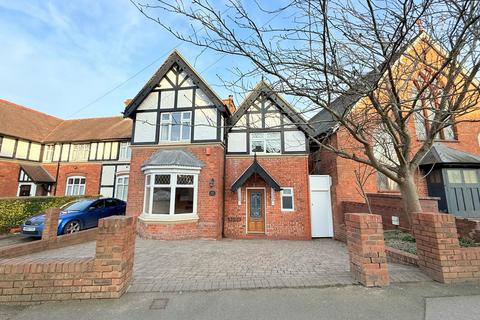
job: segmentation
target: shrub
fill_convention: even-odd
[[[415,238],[410,234],[406,233],[403,235],[402,235],[401,239],[402,241],[411,242],[415,242]]]
[[[68,203],[81,198],[85,198],[84,196],[80,197],[76,196],[63,196],[59,197],[29,197],[7,198],[0,198],[0,232],[5,232],[12,228],[17,227],[23,223],[28,218],[49,208],[58,208]]]
[[[475,242],[475,241],[471,239],[464,238],[460,238],[459,241],[460,246],[463,247],[474,247],[480,245],[476,243]]]

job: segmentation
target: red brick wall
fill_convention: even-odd
[[[442,214],[433,212],[414,213],[413,222],[413,229],[416,240],[418,261],[419,267],[434,280],[445,283],[468,281],[478,281],[480,278],[480,247],[466,248],[461,248],[459,244],[455,222],[455,216],[447,214]]]
[[[381,286],[387,286],[389,283],[389,275],[387,267],[387,258],[385,250],[382,222],[382,218],[378,215],[357,213],[349,213],[345,215],[347,235],[347,244],[350,260],[350,269],[355,280],[368,287]]]
[[[101,176],[102,164],[98,162],[93,163],[60,163],[60,167],[58,176],[57,187],[55,195],[60,196],[65,195],[66,189],[67,178],[73,176],[84,176],[86,179],[86,195],[98,195],[100,190],[100,182]],[[56,177],[57,165],[56,163],[51,163],[49,164],[42,164],[49,173],[54,177]]]
[[[197,213],[199,217],[198,222],[178,223],[159,223],[138,221],[138,231],[140,235],[147,238],[160,239],[180,239],[203,238],[212,238],[217,239],[221,238],[222,232],[223,192],[224,148],[220,145],[189,145],[180,147],[191,152],[206,165],[200,171],[198,183],[198,190]],[[127,208],[127,215],[132,216],[139,216],[143,210],[145,180],[145,176],[141,170],[141,165],[154,153],[161,148],[157,146],[153,147],[137,147],[133,146],[132,151]],[[213,178],[215,182],[213,188],[210,188],[209,181]],[[215,191],[214,197],[209,195],[209,191]],[[210,154],[206,154],[209,149]]]
[[[480,243],[480,221],[471,219],[456,217],[455,221],[459,238],[460,238],[470,239]]]
[[[252,163],[254,157],[227,156],[226,168],[225,197],[225,205],[224,236],[232,238],[246,238],[265,237],[271,239],[295,239],[306,240],[311,238],[308,170],[308,156],[284,156],[270,157],[258,156],[257,159],[260,165],[283,187],[294,187],[294,212],[281,212],[281,197],[280,192],[274,192],[275,203],[272,207],[271,188],[259,177],[251,177],[241,188],[241,206],[238,205],[237,192],[233,192],[229,189],[234,182]],[[265,188],[266,214],[265,235],[246,235],[246,187],[254,187]]]
[[[37,259],[33,260],[27,258],[4,259],[0,265],[0,302],[29,303],[43,301],[52,301],[78,299],[118,298],[125,292],[132,278],[135,241],[135,223],[133,217],[115,216],[100,220],[97,239],[95,257],[89,258]]]
[[[20,166],[18,163],[14,162],[4,161],[0,161],[0,197],[15,197],[17,194],[18,185],[18,181]]]
[[[410,230],[410,224],[404,208],[403,200],[399,194],[375,193],[366,195],[369,197],[371,212],[382,216],[383,228],[387,230],[397,229],[397,226],[392,224],[392,216],[396,216],[399,217],[400,229]],[[351,213],[355,212],[360,213],[367,213],[369,212],[367,204],[364,202],[358,202],[344,201],[342,204],[344,213]],[[436,198],[421,197],[420,203],[423,210],[429,212],[434,212],[438,211],[438,202]]]

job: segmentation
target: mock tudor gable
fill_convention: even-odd
[[[174,51],[127,107],[124,114],[134,119],[133,144],[159,144],[171,142],[189,143],[194,142],[208,142],[223,141],[224,117],[230,113],[222,101],[177,51]]]
[[[235,154],[253,154],[257,147],[257,153],[274,154],[303,153],[308,152],[308,137],[313,131],[307,124],[304,118],[266,83],[262,80],[252,91],[241,104],[238,109],[229,119],[230,129],[228,135],[228,153]]]

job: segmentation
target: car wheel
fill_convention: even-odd
[[[81,230],[81,226],[79,221],[74,220],[69,222],[65,225],[63,234],[70,234],[78,232]]]

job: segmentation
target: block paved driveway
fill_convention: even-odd
[[[334,240],[326,239],[307,241],[233,240],[224,239],[220,241],[207,240],[160,241],[137,238],[133,281],[129,292],[144,292],[155,291],[162,292],[254,288],[315,287],[342,285],[348,285],[353,283],[349,270],[348,255],[344,244]],[[94,255],[95,242],[83,244],[32,254],[27,258],[52,257],[86,257]],[[390,263],[389,268],[392,282],[431,281],[416,268]]]

